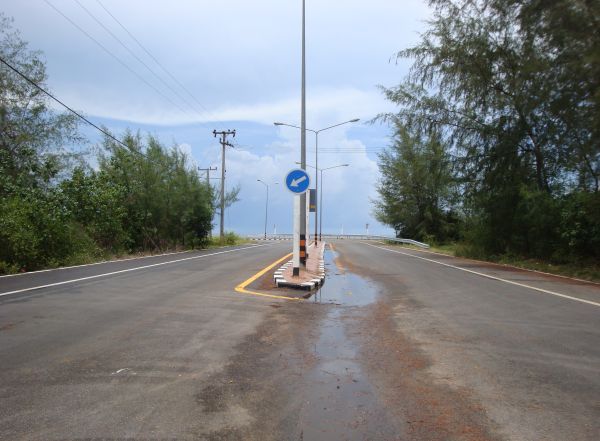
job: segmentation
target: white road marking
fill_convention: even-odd
[[[577,282],[582,282],[588,284],[596,285],[600,286],[600,283],[584,279],[553,273],[527,268],[520,267],[507,264],[498,263],[494,262],[487,262],[479,260],[462,257],[460,257],[461,259],[479,264],[489,264],[503,268],[516,269],[533,273],[545,275],[553,277],[576,281]],[[446,253],[436,252],[429,250],[411,248],[418,252],[432,254],[441,256],[445,257],[456,258],[456,257]],[[383,245],[389,245],[382,241],[377,241],[375,242],[380,243]]]
[[[137,375],[137,373],[131,370],[133,369],[129,368],[122,368],[110,374],[113,375],[117,375],[123,373],[129,374],[132,375]]]
[[[186,254],[198,250],[185,250],[187,251],[172,252],[152,255],[131,257],[122,259],[118,259],[108,260],[86,264],[75,265],[55,268],[52,268],[34,271],[30,271],[21,273],[4,275],[0,276],[0,279],[5,278],[22,276],[26,276],[32,274],[54,271],[85,267],[99,265],[104,264],[124,262],[132,260],[141,259],[146,259],[156,257],[162,257],[171,255],[182,254]]]
[[[600,303],[595,302],[579,298],[532,286],[504,279],[483,273],[452,265],[412,254],[403,252],[396,250],[392,250],[388,248],[366,243],[366,245],[387,251],[400,254],[422,260],[470,273],[490,279],[522,287],[563,298],[600,307]]]
[[[252,248],[270,246],[266,244],[259,245],[254,245],[243,248],[240,248],[195,256],[163,262],[132,268],[116,271],[90,276],[59,282],[16,290],[2,293],[0,293],[0,297],[15,294],[36,290],[44,288],[58,286],[77,282],[124,273],[175,263],[197,259],[212,256],[228,253],[247,250]]]

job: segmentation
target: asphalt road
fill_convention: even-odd
[[[345,242],[338,244],[338,249],[358,272],[376,280],[381,287],[384,299],[399,333],[415,341],[430,361],[429,371],[435,381],[465,392],[487,416],[490,428],[502,439],[521,440],[591,440],[600,438],[600,286],[571,280],[427,253],[374,243]],[[487,278],[479,274],[495,277],[501,280]]]
[[[34,440],[102,438],[178,439],[198,435],[219,425],[209,426],[197,417],[199,406],[193,399],[198,390],[199,380],[224,367],[234,352],[234,347],[260,323],[266,311],[264,302],[256,298],[244,298],[233,291],[233,287],[283,254],[286,249],[282,244],[252,248],[242,247],[140,259],[4,278],[0,279],[0,294],[65,281],[109,273],[105,276],[0,297],[0,440]],[[131,270],[159,263],[163,265]],[[172,263],[164,263],[180,259],[190,259]]]
[[[0,440],[132,439],[333,440],[343,439],[596,440],[600,431],[600,286],[380,244],[339,240],[327,256],[328,279],[321,293],[305,302],[238,294],[232,288],[290,251],[288,242],[183,253],[0,278]],[[286,293],[269,288],[269,273],[250,287],[274,295]]]

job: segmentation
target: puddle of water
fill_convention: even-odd
[[[364,306],[374,302],[377,295],[377,290],[371,282],[346,270],[340,270],[336,265],[335,260],[337,256],[336,252],[327,249],[324,254],[324,260],[327,274],[325,284],[317,290],[313,296],[314,303],[327,303],[348,306]]]
[[[300,427],[303,439],[335,440],[396,439],[397,435],[384,407],[377,399],[376,389],[369,381],[358,360],[358,347],[347,337],[343,315],[349,311],[348,307],[358,307],[367,305],[376,299],[376,289],[372,283],[356,275],[337,268],[334,260],[336,256],[333,251],[325,251],[325,260],[328,273],[326,282],[314,297],[314,301],[332,305],[321,325],[321,332],[314,348],[314,354],[318,360],[317,364],[307,375],[308,381],[302,392],[305,404],[300,414]]]

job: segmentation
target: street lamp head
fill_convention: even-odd
[[[274,125],[279,126],[285,125],[284,123],[278,122],[274,122]]]
[[[360,121],[360,118],[356,118],[349,121],[350,122],[356,122]]]

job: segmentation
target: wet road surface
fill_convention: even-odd
[[[465,422],[466,434],[477,427],[487,429],[487,436],[513,440],[597,440],[600,425],[600,286],[593,284],[391,246],[340,241],[336,246],[348,268],[375,281],[380,288],[379,320],[388,320],[397,335],[397,341],[405,340],[407,353],[413,353],[417,365],[424,364],[426,369],[413,369],[413,374],[423,374],[436,387],[421,391],[422,404],[417,400],[414,405],[428,415],[421,424],[435,430],[434,415],[444,416],[440,429],[454,418]],[[381,372],[382,381],[390,387],[394,384],[385,372]],[[453,397],[458,406],[441,401],[446,397]],[[448,390],[440,397],[438,392],[444,388]],[[476,417],[479,421],[468,421],[467,417]],[[459,421],[453,430],[461,431]]]
[[[480,264],[379,244],[339,240],[326,253],[327,281],[320,291],[303,302],[238,294],[232,288],[290,251],[288,242],[255,248],[243,247],[224,254],[205,252],[82,269],[87,277],[105,273],[110,275],[0,297],[0,439],[31,440],[120,439],[143,440],[175,439],[188,440],[595,440],[600,430],[600,315],[598,286]],[[78,269],[22,277],[18,282],[0,278],[0,293],[56,281],[72,280]],[[274,295],[292,293],[270,287],[270,274],[250,287]],[[536,290],[506,282],[510,281],[540,289]],[[475,271],[505,280],[488,279]]]
[[[377,295],[377,289],[374,284],[357,275],[345,271],[336,265],[337,252],[327,250],[324,257],[328,275],[327,282],[313,297],[314,302],[332,306],[327,309],[325,316],[320,323],[319,334],[314,346],[315,365],[306,373],[304,381],[305,386],[299,391],[305,403],[299,414],[298,428],[304,439],[335,439],[354,440],[377,439],[399,439],[400,428],[379,398],[378,390],[370,381],[361,361],[358,346],[350,338],[346,315],[350,309],[369,305],[375,302]]]

